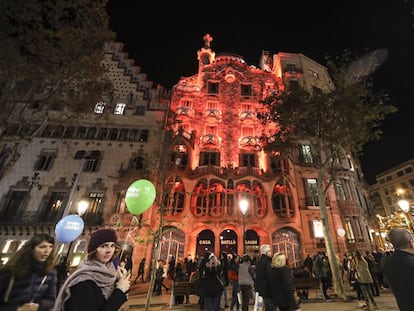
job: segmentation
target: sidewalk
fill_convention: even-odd
[[[345,302],[341,300],[334,300],[329,302],[325,302],[319,299],[313,299],[309,301],[303,301],[300,308],[304,311],[350,311],[365,310],[357,306],[357,299],[350,299],[349,301]],[[164,290],[162,296],[152,296],[149,310],[183,310],[187,311],[200,310],[198,303],[198,296],[190,295],[190,304],[183,304],[170,306],[170,302],[174,300],[170,291],[167,295]],[[146,304],[149,282],[132,285],[131,288],[128,301],[123,305],[122,310],[127,311],[144,310]],[[374,297],[380,309],[378,310],[387,311],[400,311],[391,292],[387,291],[381,291],[381,295],[378,297]],[[253,311],[253,306],[249,306],[249,310]],[[352,296],[354,293],[350,292]]]

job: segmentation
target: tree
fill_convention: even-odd
[[[12,124],[18,124],[21,129],[27,127],[28,131],[13,131],[14,142],[8,141],[9,145],[4,144],[1,151],[7,151],[10,159],[8,165],[0,170],[0,179],[6,174],[9,167],[13,166],[19,155],[19,149],[23,143],[43,130],[47,123],[62,123],[67,119],[73,119],[77,113],[91,110],[105,90],[109,90],[109,83],[101,76],[105,69],[102,65],[104,43],[113,40],[115,34],[108,28],[108,18],[105,8],[107,0],[90,1],[86,0],[37,0],[31,1],[17,0],[0,2],[0,67],[0,141],[4,138],[7,128]]]
[[[266,98],[263,103],[266,109],[261,116],[264,123],[273,123],[277,125],[276,133],[268,137],[263,137],[265,152],[279,151],[283,156],[290,158],[293,162],[292,152],[296,147],[304,142],[309,143],[313,151],[312,153],[315,158],[313,164],[318,172],[317,194],[319,199],[320,211],[327,253],[331,267],[336,294],[346,300],[339,264],[337,260],[328,224],[327,210],[325,204],[328,190],[337,178],[336,173],[339,168],[336,164],[344,155],[349,156],[356,161],[366,143],[380,138],[381,132],[380,123],[387,115],[396,111],[395,107],[387,104],[388,98],[387,94],[376,94],[373,89],[373,83],[369,75],[358,74],[358,79],[349,79],[349,68],[357,63],[346,51],[342,56],[335,58],[327,57],[327,68],[330,73],[334,87],[324,91],[316,88],[310,91],[300,87],[294,88],[287,88],[279,93]]]

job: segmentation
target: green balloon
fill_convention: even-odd
[[[145,179],[141,179],[134,182],[129,186],[127,190],[125,199],[127,208],[131,214],[136,215],[142,214],[144,212],[153,204],[156,195],[156,191],[154,185],[149,181]]]

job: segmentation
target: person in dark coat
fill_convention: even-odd
[[[221,267],[220,260],[212,253],[211,253],[207,262],[204,275],[202,282],[204,303],[204,310],[209,311],[220,311],[220,301],[223,290],[223,287],[220,282],[219,278],[222,272]]]
[[[220,256],[220,260],[222,276],[223,282],[224,280],[223,288],[224,308],[228,308],[229,306],[229,297],[228,295],[229,279],[228,273],[229,269],[229,262],[227,257],[227,253],[223,251]]]
[[[384,263],[382,270],[384,278],[389,286],[395,297],[398,305],[401,311],[410,311],[414,310],[414,237],[408,230],[400,229],[393,229],[388,233],[388,237],[395,249],[394,254],[387,259]]]
[[[141,277],[141,280],[143,284],[144,282],[144,277],[145,267],[146,259],[144,256],[140,262],[138,269],[136,279],[135,277],[134,284],[135,284],[137,280]]]
[[[96,311],[102,310],[109,311],[116,311],[127,301],[127,293],[130,287],[129,274],[126,269],[120,266],[116,268],[113,263],[117,240],[116,232],[112,229],[100,229],[91,234],[87,249],[88,253],[86,258],[68,278],[60,290],[54,306],[53,311],[77,311],[81,310]]]
[[[271,311],[275,310],[274,303],[271,295],[270,288],[270,281],[272,254],[270,245],[265,244],[260,247],[260,252],[261,254],[259,258],[256,263],[256,285],[255,283],[256,290],[263,299],[264,305],[264,311]]]
[[[273,256],[271,266],[270,284],[271,294],[273,298],[275,306],[279,308],[279,311],[287,311],[300,310],[298,305],[298,301],[295,290],[294,281],[293,277],[289,269],[286,264],[286,256],[282,253],[275,253]]]
[[[32,310],[45,311],[52,309],[56,297],[57,285],[57,273],[55,267],[53,252],[55,243],[55,239],[51,236],[47,234],[39,234],[34,236],[27,242],[23,246],[20,250],[16,252],[4,266],[0,270],[0,311]]]

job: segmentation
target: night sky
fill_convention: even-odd
[[[110,0],[107,7],[110,18],[110,27],[117,35],[117,41],[125,44],[124,50],[151,82],[170,88],[177,83],[180,77],[194,75],[197,71],[197,52],[203,45],[202,37],[209,32],[212,36],[211,48],[218,54],[227,52],[241,55],[248,64],[257,66],[263,49],[273,54],[280,52],[301,53],[323,65],[325,64],[325,55],[340,55],[345,48],[360,56],[368,52],[383,48],[388,49],[388,57],[379,69],[373,74],[375,89],[389,94],[393,105],[397,106],[399,111],[384,120],[382,140],[368,143],[361,158],[363,170],[369,184],[375,183],[375,175],[403,162],[414,158],[414,130],[411,126],[414,122],[414,0],[360,0],[266,1],[270,3],[262,6],[260,1],[254,1],[248,6],[239,4],[235,1],[200,2],[166,1]]]

